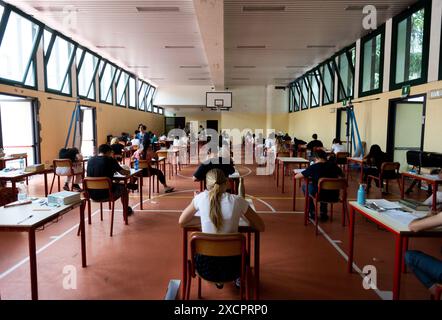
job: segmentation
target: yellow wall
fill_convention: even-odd
[[[50,94],[40,91],[19,88],[12,86],[0,85],[0,93],[9,94],[39,99],[40,105],[40,109],[39,120],[41,124],[41,159],[43,163],[51,163],[53,159],[57,157],[60,148],[64,146],[74,105],[71,103],[47,99],[50,97],[69,100],[73,98]],[[97,120],[97,139],[98,145],[106,142],[106,136],[110,134],[119,136],[123,132],[133,133],[139,123],[145,124],[150,130],[160,135],[164,130],[164,117],[160,115],[122,108],[106,104],[98,103],[90,101],[82,101],[82,105],[96,108]]]
[[[374,144],[379,144],[384,151],[386,147],[388,112],[389,100],[401,97],[401,90],[397,90],[390,92],[358,99],[354,101],[380,98],[379,100],[366,102],[359,104],[355,104],[355,114],[361,135],[361,139],[367,142],[368,147]],[[343,106],[340,103],[309,110],[293,113],[289,115],[289,133],[300,139],[307,141],[311,140],[311,134],[316,133],[326,146],[331,146],[332,141],[336,133],[336,119],[337,113],[332,110]],[[424,151],[442,152],[442,99],[429,100],[429,91],[442,88],[442,81],[439,81],[411,88],[411,95],[427,94],[425,135]],[[416,119],[416,121],[421,121],[421,119]]]
[[[221,128],[226,129],[240,129],[241,131],[245,129],[253,129],[251,130],[260,129],[265,130],[269,129],[273,129],[277,131],[281,131],[286,132],[288,128],[288,121],[289,119],[287,114],[267,114],[249,113],[227,112],[223,112],[222,115]]]

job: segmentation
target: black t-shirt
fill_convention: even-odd
[[[113,150],[114,155],[122,155],[122,150],[123,152],[124,146],[122,144],[118,143],[114,144],[111,145],[112,152]]]
[[[323,147],[323,143],[319,140],[313,140],[307,144],[307,149],[309,150],[313,150],[313,148],[318,147],[322,148]]]
[[[122,169],[118,162],[114,158],[110,157],[102,156],[94,156],[88,160],[87,169],[87,177],[107,177],[112,180],[115,173],[120,171]],[[103,199],[108,197],[108,192],[103,190],[91,190],[89,194],[90,194],[91,198],[96,199]]]
[[[193,175],[198,181],[201,181],[205,179],[207,172],[213,169],[219,169],[223,171],[226,176],[227,177],[235,172],[235,169],[233,165],[233,161],[231,159],[225,158],[220,157],[218,160],[218,163],[213,163],[216,159],[217,158],[210,159],[200,165],[196,171]]]
[[[342,170],[334,163],[326,161],[328,162],[324,162],[316,163],[312,165],[302,172],[303,176],[309,178],[314,186],[318,188],[318,183],[321,178],[338,178],[343,176]],[[338,192],[326,190],[327,191],[322,191],[320,197],[324,200],[338,200],[336,199],[339,195]]]

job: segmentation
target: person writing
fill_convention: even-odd
[[[424,286],[429,290],[432,295],[435,295],[438,285],[442,284],[442,261],[420,251],[410,250],[405,253],[405,261],[407,265]],[[436,228],[442,226],[442,212],[437,213],[432,213],[427,217],[412,221],[409,225],[409,229],[414,232],[416,232]]]
[[[345,177],[342,171],[335,163],[327,161],[327,155],[325,151],[321,150],[316,150],[312,155],[315,163],[301,173],[295,174],[295,179],[309,178],[310,182],[308,186],[303,185],[303,191],[308,193],[311,197],[309,197],[309,214],[311,219],[315,219],[315,209],[312,197],[316,196],[318,189],[318,183],[321,178],[334,178]],[[332,199],[334,200],[339,197],[339,191],[329,190],[325,190],[321,192],[320,199],[324,200],[327,199]],[[321,201],[320,206],[320,221],[328,221],[327,207],[327,203]]]
[[[184,226],[190,222],[197,212],[199,213],[202,232],[206,233],[215,234],[237,233],[241,217],[247,221],[252,228],[261,232],[265,230],[263,221],[249,205],[247,201],[241,197],[227,192],[229,186],[228,179],[221,169],[213,169],[207,172],[206,179],[207,190],[203,192],[196,194],[193,200],[184,210],[179,218],[179,225]],[[212,279],[211,271],[215,268],[223,273],[226,279],[237,278],[236,285],[239,286],[239,281],[241,261],[241,256],[214,257],[198,255],[195,258],[196,265],[205,266],[197,269],[206,271],[206,274],[202,275],[205,279]],[[222,284],[217,284],[217,288],[222,288]],[[220,276],[217,272],[218,280]]]

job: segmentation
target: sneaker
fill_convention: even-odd
[[[235,287],[238,289],[240,288],[241,284],[241,279],[239,278],[237,278],[234,282]]]
[[[70,190],[69,186],[66,182],[63,188],[63,190],[67,191],[71,191]]]
[[[224,285],[223,283],[217,283],[215,284],[218,289],[223,289]]]
[[[128,206],[127,215],[129,216],[133,215],[134,211],[133,210],[130,206]]]
[[[172,187],[168,187],[166,188],[165,189],[165,193],[170,193],[174,191],[174,188]]]
[[[73,187],[73,191],[80,192],[82,192],[83,191],[79,185],[78,184],[74,184]]]

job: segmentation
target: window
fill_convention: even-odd
[[[77,49],[77,66],[78,96],[90,99],[95,100],[96,96],[95,89],[95,80],[98,69],[99,62],[99,58],[91,53],[81,49]]]
[[[126,94],[126,90],[128,86],[129,79],[129,75],[124,71],[121,71],[121,73],[117,81],[116,88],[117,105],[122,106],[127,106],[126,99],[127,101]]]
[[[294,93],[295,87],[293,83],[291,83],[288,88],[289,88],[289,113],[295,112],[294,111],[295,97]]]
[[[142,82],[141,87],[140,85],[138,104],[139,102],[139,107],[138,105],[139,110],[146,111],[146,97],[147,91],[149,87],[145,82]]]
[[[160,115],[164,115],[164,108],[160,107],[159,108],[158,110]]]
[[[324,105],[330,104],[334,102],[334,75],[333,71],[332,62],[331,61],[327,61],[320,66],[319,70],[319,74],[323,84],[323,88],[322,93],[323,94],[322,103]]]
[[[100,101],[103,102],[111,104],[113,103],[113,84],[115,76],[117,71],[115,66],[108,62],[103,62],[102,68],[102,72],[100,76]]]
[[[302,95],[301,102],[301,110],[305,110],[309,108],[309,91],[308,84],[305,78],[300,79],[301,97]]]
[[[134,77],[130,77],[129,82],[129,108],[137,109],[136,108],[136,80]]]
[[[35,55],[41,36],[42,30],[41,26],[22,16],[14,12],[7,10],[2,6],[0,6],[0,13],[2,17],[0,28],[5,27],[3,37],[0,33],[0,78],[9,82],[20,84],[31,87],[36,87],[35,64]]]
[[[361,40],[361,55],[360,53],[361,61],[360,87],[359,94],[361,96],[366,96],[368,95],[382,92],[383,75],[384,37],[385,27],[383,27],[378,29],[378,31],[368,36]]]
[[[146,102],[147,110],[148,112],[152,112],[152,110],[153,100],[156,89],[155,87],[151,86],[151,87],[148,94],[146,98]]]
[[[310,95],[311,107],[318,107],[320,104],[320,87],[319,74],[318,76],[319,71],[317,70],[313,70],[308,76],[308,81],[310,85]]]
[[[345,100],[353,97],[354,83],[354,71],[356,50],[355,45],[349,49],[345,49],[343,52],[338,55],[338,64],[337,68],[339,81],[339,88],[338,97],[339,101]]]
[[[45,58],[46,82],[46,86],[47,90],[70,95],[72,90],[71,85],[71,67],[73,62],[75,50],[75,45],[59,35],[52,34],[46,53]],[[44,40],[46,43],[46,38]]]
[[[4,9],[3,5],[0,4],[0,22],[1,20],[3,15]]]
[[[155,113],[159,113],[158,108],[159,107],[153,106],[153,112]]]
[[[300,87],[298,82],[295,82],[294,85],[294,112],[298,112],[300,110],[301,100],[301,92]]]
[[[427,82],[430,27],[431,13],[431,1],[420,1],[418,5],[413,7],[408,11],[394,18],[393,23],[392,55],[391,90],[398,89],[407,84],[414,85]]]

